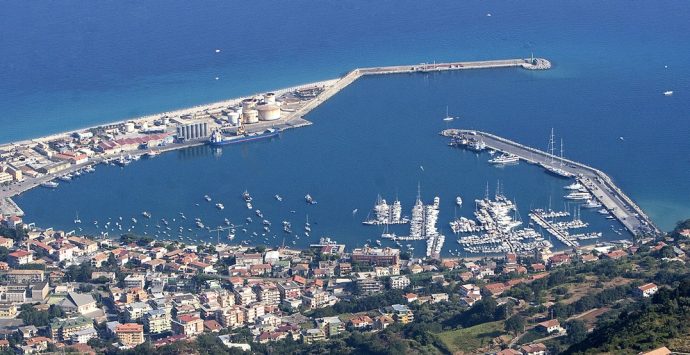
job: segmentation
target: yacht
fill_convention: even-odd
[[[574,183],[564,187],[564,189],[569,190],[579,190],[583,188],[583,186],[578,182],[576,182]]]
[[[151,214],[149,212],[145,211],[143,213],[142,211],[142,216],[149,219],[151,218]]]
[[[64,175],[57,178],[62,181],[68,182],[72,180],[72,175],[68,174]]]
[[[252,201],[252,197],[251,196],[248,192],[249,191],[245,190],[242,195],[242,197],[246,202],[250,202]]]
[[[208,202],[210,202],[212,200],[209,195],[204,195],[204,199]]]
[[[263,218],[264,216],[261,210],[257,209],[255,212],[256,214],[259,218]]]
[[[590,194],[586,192],[573,192],[569,194],[564,196],[564,198],[571,200],[589,200],[592,198],[591,194]]]
[[[671,96],[673,95],[673,91],[665,91],[663,94],[666,96]]]
[[[274,198],[278,201],[281,202],[283,199],[280,195],[276,194],[275,196],[274,194]]]
[[[246,205],[247,209],[251,210],[253,207],[251,203],[249,202],[247,202]]]
[[[305,200],[308,204],[312,204],[312,205],[317,203],[312,197],[310,194],[308,194],[305,196]]]
[[[491,159],[490,158],[489,163],[494,164],[508,164],[515,163],[519,161],[519,157],[516,155],[508,153],[504,153],[499,156]]]
[[[588,208],[601,208],[602,206],[603,205],[595,200],[591,199],[590,200],[586,200],[588,201],[581,207]]]
[[[80,218],[79,217],[78,213],[77,213],[75,218],[74,221],[75,224],[81,224],[82,222]]]
[[[451,116],[450,116],[448,112],[448,105],[446,108],[446,115],[443,119],[443,121],[448,122],[452,121],[456,118]]]
[[[225,208],[223,204],[221,203],[216,203],[215,205],[219,210],[223,210]]]
[[[462,204],[463,202],[461,197],[459,196],[457,196],[456,199],[456,205],[458,206],[462,206]]]
[[[597,211],[600,214],[605,215],[609,215],[609,211],[607,209],[603,208]]]

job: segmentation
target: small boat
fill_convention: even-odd
[[[256,214],[259,218],[263,218],[264,216],[261,210],[257,209],[255,212]]]
[[[249,202],[247,202],[246,205],[247,209],[251,210],[253,207],[251,203]]]
[[[148,152],[144,155],[148,158],[152,158],[155,157],[160,154],[160,153],[154,150],[152,150]]]
[[[459,196],[457,196],[456,199],[456,205],[458,206],[462,206],[462,204],[463,202],[461,197]]]
[[[66,175],[64,175],[57,178],[62,181],[68,182],[72,180],[72,175],[68,174]]]
[[[136,218],[132,217],[131,219],[132,223],[137,223],[137,222]]]
[[[76,224],[81,224],[82,222],[80,218],[79,217],[78,212],[75,217],[74,222]]]
[[[212,200],[210,196],[208,195],[204,195],[204,199],[208,202],[210,202]]]
[[[250,202],[252,201],[252,197],[251,196],[248,192],[249,191],[245,190],[242,195],[242,197],[246,202]]]
[[[280,202],[284,200],[283,199],[280,195],[276,194],[275,196],[274,194],[274,198],[278,201]]]
[[[215,205],[219,210],[223,210],[225,208],[223,204],[221,203],[216,203]]]
[[[143,213],[142,211],[142,216],[146,218],[151,218],[151,214],[149,212],[145,211]]]
[[[610,214],[608,210],[604,208],[597,210],[598,213],[604,215],[608,215]]]
[[[452,121],[456,118],[455,117],[449,116],[448,109],[448,105],[446,108],[446,115],[443,119],[443,121],[448,122]]]
[[[50,188],[57,188],[59,185],[59,183],[52,181],[46,181],[48,182],[41,183],[40,186]]]
[[[305,197],[305,201],[309,204],[313,204],[311,205],[317,204],[317,203],[310,194],[307,194]]]
[[[673,91],[668,90],[670,91],[666,91],[662,94],[664,94],[664,96],[671,96],[673,95]]]
[[[247,217],[246,220],[248,223],[252,223],[252,221],[253,221],[251,217]]]
[[[496,164],[498,165],[515,163],[519,162],[519,157],[516,155],[508,153],[504,153],[499,156],[491,159],[488,162],[492,164]]]

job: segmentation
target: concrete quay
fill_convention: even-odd
[[[448,129],[441,132],[441,135],[448,137],[465,137],[483,141],[487,149],[492,149],[500,152],[514,154],[524,161],[534,164],[543,164],[557,167],[573,175],[577,181],[581,183],[629,232],[636,236],[661,234],[661,232],[643,210],[628,197],[621,189],[616,186],[611,178],[603,172],[587,165],[567,159],[562,159],[563,164],[560,166],[561,158],[548,153],[489,133],[474,130]],[[555,161],[560,165],[554,165]]]

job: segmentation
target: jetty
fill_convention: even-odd
[[[247,134],[259,133],[269,129],[274,129],[279,131],[311,125],[305,118],[307,114],[361,77],[375,75],[427,73],[461,70],[500,68],[522,68],[528,70],[543,70],[551,68],[551,64],[547,59],[532,57],[526,58],[461,62],[427,63],[378,67],[357,68],[338,78],[320,81],[271,91],[274,96],[291,96],[291,101],[281,108],[281,117],[275,120],[244,124]],[[255,98],[252,95],[151,115],[97,125],[22,141],[0,144],[0,167],[16,165],[27,159],[22,159],[23,152],[34,154],[47,165],[55,161],[49,157],[35,152],[33,148],[47,146],[52,143],[72,141],[73,137],[85,132],[90,134],[115,130],[126,136],[133,127],[161,127],[159,122],[168,122],[160,128],[164,135],[174,136],[178,126],[194,124],[208,124],[209,132],[214,129],[220,129],[224,132],[231,133],[237,131],[237,127],[220,122],[215,119],[218,113],[240,105],[243,100]],[[85,162],[73,163],[59,170],[24,178],[18,181],[14,181],[0,191],[0,214],[7,216],[24,214],[10,198],[46,182],[79,169],[87,165],[92,165],[109,161],[113,156],[125,154],[139,155],[154,151],[158,153],[205,144],[208,137],[195,138],[143,149],[136,147],[127,148],[123,147],[114,153],[96,153]],[[312,97],[305,98],[292,95],[303,90],[313,90],[316,94]],[[95,141],[113,141],[113,137],[97,136]],[[92,150],[92,146],[83,145],[75,147]],[[143,130],[139,133],[145,136],[154,134]]]
[[[447,129],[441,132],[442,136],[453,138],[457,142],[463,141],[482,142],[483,149],[491,149],[499,152],[513,154],[528,163],[543,166],[552,166],[554,161],[558,161],[560,165],[555,166],[571,175],[576,180],[598,201],[631,233],[635,236],[660,235],[661,231],[658,228],[642,209],[617,186],[609,176],[602,171],[579,162],[556,156],[548,152],[542,151],[493,134],[474,130],[452,129]]]

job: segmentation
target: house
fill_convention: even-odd
[[[627,256],[627,252],[626,252],[622,250],[615,250],[613,251],[612,251],[607,254],[605,254],[605,258],[607,258],[613,260],[617,260],[623,257]]]
[[[403,289],[410,285],[410,279],[406,276],[393,276],[391,277],[390,278],[390,282],[391,288],[396,289]]]
[[[73,333],[70,337],[71,344],[86,344],[90,340],[98,337],[98,333],[96,329],[91,327]]]
[[[417,294],[412,293],[408,293],[403,296],[406,299],[407,303],[411,303],[418,300],[418,298]]]
[[[14,242],[12,239],[8,238],[0,237],[0,247],[4,247],[8,249],[10,249],[13,247],[14,243]]]
[[[17,314],[17,309],[16,305],[12,304],[0,304],[0,318],[6,318],[4,319],[11,318],[15,318]]]
[[[652,283],[647,283],[647,284],[637,287],[637,288],[635,292],[637,296],[642,297],[650,297],[655,294],[658,290],[658,286],[656,284]]]
[[[596,256],[592,254],[585,254],[580,256],[580,260],[584,263],[585,263],[593,262],[598,260],[600,259]]]
[[[372,328],[374,324],[373,320],[368,316],[366,315],[359,315],[361,316],[356,316],[350,319],[348,323],[350,327],[354,329],[363,330],[367,330]]]
[[[316,328],[312,329],[309,329],[305,330],[302,334],[302,341],[307,344],[311,344],[318,341],[322,341],[326,339],[326,335],[324,331],[320,329]]]
[[[571,259],[569,255],[565,254],[561,253],[563,254],[555,254],[548,258],[549,264],[551,267],[555,267],[569,263]]]
[[[669,355],[673,353],[666,347],[662,347],[647,352],[643,352],[637,353],[640,355]],[[687,230],[688,229],[684,230],[687,231]]]
[[[119,341],[122,345],[130,347],[135,346],[141,344],[145,341],[143,332],[144,326],[136,323],[126,323],[118,325],[115,329],[115,333]]]
[[[504,292],[506,288],[504,284],[502,283],[491,283],[493,284],[488,284],[484,286],[484,290],[485,290],[492,296],[497,296]]]
[[[543,331],[550,334],[555,332],[559,333],[564,332],[564,328],[562,328],[558,319],[552,319],[537,324],[536,328],[539,330]]]
[[[507,348],[509,349],[504,349],[500,351],[495,353],[495,355],[522,355],[522,352],[513,349]]]
[[[33,262],[33,255],[31,252],[24,250],[19,250],[8,254],[8,261],[10,265],[14,267],[18,267],[19,265],[23,265],[28,264]]]
[[[398,323],[406,324],[414,321],[414,315],[412,311],[405,305],[398,304],[394,304],[383,309],[379,312],[383,315],[387,315],[392,316]]]
[[[221,324],[219,324],[216,320],[210,319],[211,320],[207,320],[203,321],[204,330],[210,332],[219,332],[223,328]]]
[[[519,349],[521,350],[523,355],[546,355],[548,354],[548,350],[544,344],[542,343],[538,343],[536,344],[532,344],[524,345]]]

